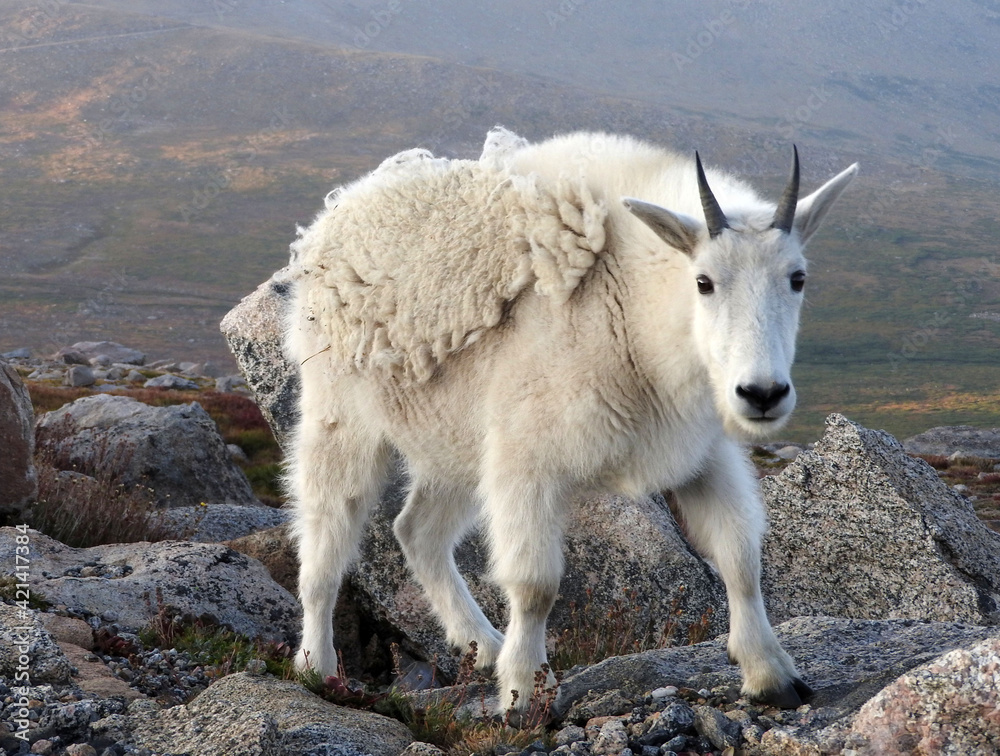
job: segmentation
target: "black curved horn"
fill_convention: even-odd
[[[696,150],[696,167],[700,194],[710,238],[715,238],[725,229],[729,227],[726,217],[708,184],[698,152]]]
[[[797,147],[793,145],[793,162],[791,176],[777,206],[772,226],[789,234],[793,227],[799,189],[799,181],[800,173]]]

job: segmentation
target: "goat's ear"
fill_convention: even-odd
[[[794,227],[798,232],[803,245],[814,234],[821,224],[825,216],[836,200],[858,172],[858,163],[851,166],[830,180],[810,195],[798,201],[796,208],[794,220]]]
[[[705,227],[689,216],[672,212],[662,207],[636,199],[627,197],[622,199],[623,205],[633,214],[650,228],[664,241],[672,247],[688,255],[692,255],[698,242],[699,235]]]

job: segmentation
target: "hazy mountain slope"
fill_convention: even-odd
[[[157,13],[186,21],[303,39],[325,45],[426,55],[448,61],[557,80],[593,92],[613,93],[646,102],[726,114],[802,141],[831,140],[839,147],[909,159],[928,147],[956,153],[952,168],[963,174],[1000,179],[1000,55],[1000,7],[995,2],[966,0],[937,4],[908,0],[856,0],[837,4],[799,3],[792,0],[640,0],[623,4],[594,0],[508,0],[498,3],[470,3],[459,0],[377,0],[290,2],[271,0],[216,0],[212,3],[189,0],[98,0],[97,5]]]
[[[890,34],[885,61],[871,48],[846,50],[836,64],[832,37],[855,38],[892,5],[835,23],[837,11],[817,9],[790,19],[783,3],[697,4],[685,22],[666,29],[658,4],[575,3],[576,12],[551,27],[540,4],[506,4],[521,11],[500,18],[488,7],[400,0],[399,10],[369,43],[351,37],[389,3],[130,1],[131,14],[100,3],[0,2],[0,309],[0,351],[24,345],[45,349],[80,339],[115,338],[165,357],[228,359],[216,323],[234,303],[285,261],[295,224],[308,221],[330,187],[356,177],[396,150],[421,145],[447,155],[476,155],[487,128],[502,122],[534,139],[578,127],[630,132],[688,151],[699,149],[710,162],[750,176],[765,191],[778,192],[784,182],[791,139],[799,141],[807,189],[860,158],[863,171],[811,248],[812,268],[797,373],[802,404],[793,434],[810,438],[831,408],[899,432],[942,421],[1000,423],[995,385],[1000,307],[995,152],[979,154],[991,101],[973,98],[996,62],[984,61],[964,82],[941,61],[913,71],[913,86],[891,83],[909,70]],[[773,110],[805,101],[817,74],[849,81],[788,135]],[[671,52],[728,8],[733,15],[696,61],[678,70]],[[963,46],[957,62],[969,66],[990,36],[976,27],[977,39]],[[969,14],[985,29],[988,13],[959,1],[954,20]],[[953,129],[938,119],[949,102],[961,115]],[[508,51],[511,19],[520,26],[519,46]],[[904,126],[925,141],[910,143],[895,130]],[[929,24],[915,15],[899,36]],[[770,29],[782,44],[763,45],[761,31]],[[776,33],[794,21],[798,42]],[[881,66],[865,79],[866,54]],[[415,54],[379,53],[377,45],[392,46]],[[449,63],[474,60],[506,70]],[[913,103],[939,103],[925,116]]]

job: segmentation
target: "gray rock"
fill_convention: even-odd
[[[722,750],[730,747],[734,748],[740,745],[742,730],[739,724],[728,718],[719,710],[711,706],[699,705],[694,707],[694,727],[698,734],[708,739],[714,748]]]
[[[695,711],[685,702],[677,701],[666,706],[660,716],[654,723],[639,739],[640,746],[661,746],[682,734],[691,731],[696,721]]]
[[[865,429],[839,415],[829,416],[825,434],[812,451],[803,453],[779,475],[760,481],[769,512],[770,528],[764,547],[762,586],[769,613],[777,621],[804,614],[862,618],[915,618],[939,621],[955,620],[994,625],[1000,620],[1000,536],[981,523],[968,501],[945,485],[929,465],[907,455],[900,444],[887,433]]]
[[[71,664],[50,634],[43,626],[36,611],[0,603],[0,677],[20,685],[57,684],[68,684],[71,676]],[[27,672],[29,678],[17,677],[21,672]],[[14,565],[13,557],[5,564]]]
[[[27,348],[20,348],[0,354],[0,359],[6,360],[27,359],[31,359],[31,351]]]
[[[169,372],[177,369],[177,364],[175,361],[167,359],[161,359],[148,364],[146,367],[163,372]]]
[[[1000,637],[993,637],[967,647],[954,650],[900,676],[868,700],[854,713],[820,729],[808,724],[790,728],[775,728],[762,735],[761,743],[764,754],[821,754],[850,752],[859,756],[902,756],[906,754],[995,754],[1000,743],[1000,719],[995,715],[1000,709]]]
[[[0,361],[0,451],[0,523],[7,517],[13,522],[19,519],[22,512],[37,493],[37,475],[33,462],[35,440],[34,431],[34,414],[29,394],[17,371]]]
[[[76,343],[69,347],[59,350],[56,355],[56,359],[65,359],[65,355],[72,354],[83,356],[84,362],[78,364],[87,364],[91,360],[101,355],[106,356],[109,360],[108,364],[117,363],[136,365],[144,365],[147,356],[138,350],[128,348],[116,342],[104,341],[95,342],[89,341],[84,341]]]
[[[172,508],[163,512],[162,517],[174,527],[178,535],[189,541],[214,543],[243,537],[252,533],[281,525],[288,520],[289,515],[287,511],[266,506],[245,506],[226,504],[208,504],[204,506],[180,507]]]
[[[603,724],[599,733],[592,743],[591,752],[594,756],[619,756],[628,746],[628,734],[622,721],[618,719],[612,719]]]
[[[399,756],[445,756],[445,752],[432,744],[418,741],[414,741],[401,752]]]
[[[974,457],[992,459],[1000,459],[1000,429],[981,429],[970,426],[946,426],[936,427],[905,440],[902,445],[908,453],[912,454],[966,457]]]
[[[803,617],[787,621],[775,628],[779,640],[795,661],[803,679],[817,692],[812,706],[826,709],[831,718],[838,718],[855,710],[887,684],[905,672],[948,651],[969,646],[987,638],[1000,636],[1000,629],[952,622],[933,623],[904,620],[867,621],[825,617]],[[738,687],[741,683],[739,668],[728,664],[726,648],[727,636],[723,635],[713,640],[691,646],[669,648],[609,659],[568,675],[562,682],[555,710],[561,714],[592,691],[618,689],[623,695],[637,697],[664,684],[697,689],[723,686]]]
[[[65,384],[72,387],[84,387],[93,385],[96,380],[95,373],[90,367],[83,365],[72,365],[66,372],[64,379]]]
[[[272,580],[262,564],[223,545],[176,542],[119,544],[80,549],[70,548],[36,531],[30,531],[29,555],[33,589],[44,595],[50,603],[79,608],[88,613],[99,616],[113,606],[121,626],[137,629],[146,626],[158,610],[158,595],[181,614],[208,615],[237,632],[253,637],[288,641],[297,635],[299,608],[294,598]],[[14,564],[16,530],[4,527],[0,532],[0,564]],[[87,568],[88,577],[79,576]]]
[[[215,384],[215,390],[224,393],[230,393],[241,388],[246,388],[246,382],[242,376],[231,375],[217,378]]]
[[[584,699],[576,703],[564,717],[567,721],[584,723],[594,718],[618,715],[633,708],[634,703],[631,699],[626,697],[617,689],[592,691]]]
[[[412,733],[399,722],[370,712],[336,706],[308,692],[297,683],[268,677],[238,673],[221,679],[188,704],[159,711],[134,705],[129,708],[124,727],[132,744],[159,752],[190,753],[202,756],[319,756],[326,753],[342,756],[396,756],[413,741]],[[96,731],[104,730],[107,723],[97,722]]]
[[[89,357],[74,349],[70,348],[65,348],[54,354],[54,359],[59,362],[69,365],[89,365]]]
[[[197,506],[203,502],[254,505],[258,503],[244,474],[232,461],[214,422],[198,403],[155,408],[124,396],[96,395],[83,398],[40,417],[37,423],[38,444],[53,451],[66,467],[74,465],[85,472],[96,468],[114,469],[121,482],[128,486],[141,485],[152,489],[159,506]]]
[[[243,449],[238,444],[227,444],[227,450],[230,454],[230,458],[235,462],[239,463],[241,462],[245,463],[249,461],[249,459]]]
[[[586,738],[586,733],[582,727],[575,725],[569,725],[559,730],[555,736],[555,742],[557,746],[562,745],[569,745],[575,742],[584,741]]]
[[[261,410],[271,427],[277,441],[283,448],[296,420],[299,385],[298,370],[284,356],[282,344],[282,325],[285,309],[288,305],[293,280],[289,268],[277,272],[254,292],[243,299],[222,321],[220,327]]]
[[[193,381],[173,374],[164,374],[148,380],[144,384],[144,388],[155,388],[179,390],[195,390],[199,389],[199,385]]]

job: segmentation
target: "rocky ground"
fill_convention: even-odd
[[[280,671],[297,630],[296,570],[281,511],[257,503],[224,443],[199,408],[151,408],[120,394],[159,377],[191,381],[203,390],[242,390],[239,378],[199,375],[196,366],[161,365],[156,377],[137,352],[109,343],[79,344],[52,358],[8,353],[0,380],[0,437],[13,452],[0,465],[1,506],[14,526],[28,516],[38,477],[30,466],[35,441],[85,465],[94,449],[128,450],[121,479],[155,486],[155,505],[186,540],[72,548],[31,529],[0,528],[0,754],[316,754],[551,753],[605,756],[692,754],[992,754],[1000,750],[997,691],[1000,687],[1000,536],[988,529],[967,494],[991,501],[992,465],[1000,464],[1000,437],[969,429],[939,430],[905,443],[831,415],[824,437],[811,448],[782,444],[756,450],[772,524],[764,552],[763,587],[778,634],[817,696],[794,712],[762,707],[739,697],[739,670],[726,660],[724,632],[729,622],[724,590],[711,567],[689,548],[663,496],[635,501],[608,496],[580,504],[567,537],[567,573],[552,621],[554,657],[565,661],[558,692],[540,695],[537,718],[517,730],[491,716],[496,701],[488,680],[465,680],[460,662],[444,644],[424,599],[409,577],[390,527],[406,487],[400,470],[378,508],[338,609],[337,633],[348,675],[366,679],[370,691],[348,708],[342,692],[319,697]],[[229,334],[251,385],[280,438],[287,427],[288,396],[296,390],[287,366],[273,363],[264,316],[253,339]],[[24,382],[69,385],[80,379],[73,366],[91,370],[92,394],[35,420],[25,407]],[[393,661],[385,656],[394,641],[411,680],[424,675],[453,685],[409,693],[408,727],[385,715]],[[473,537],[457,553],[476,598],[494,622],[503,623],[502,598],[484,578],[483,546]],[[576,658],[595,637],[608,642],[611,659],[579,663]],[[978,490],[948,475],[971,459],[979,460]],[[661,627],[676,646],[656,650],[640,628]],[[228,656],[208,658],[207,647],[218,636],[230,645]],[[435,732],[420,729],[437,715]]]

